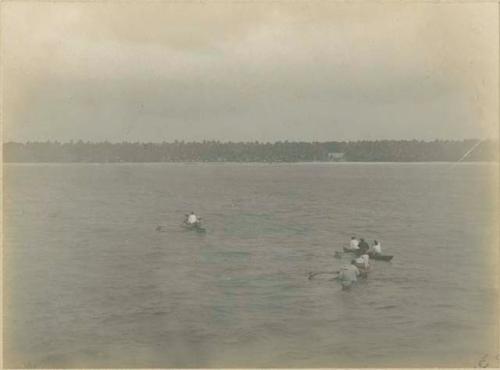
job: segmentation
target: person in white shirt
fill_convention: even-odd
[[[375,254],[381,255],[382,253],[381,247],[380,243],[376,240],[375,240],[373,245],[371,249],[371,251],[374,255]]]
[[[368,254],[364,254],[360,256],[355,260],[357,265],[359,265],[363,268],[368,268],[369,266],[369,256]]]
[[[350,248],[348,249],[353,250],[358,250],[359,248],[359,242],[356,237],[353,236],[351,239],[350,244]]]
[[[194,224],[198,222],[198,218],[197,217],[194,213],[195,212],[191,212],[187,217],[186,223],[190,224]]]
[[[361,277],[362,277],[366,278],[370,267],[369,260],[369,255],[367,254],[363,254],[355,260],[355,265],[359,268]]]
[[[339,273],[337,277],[340,282],[341,282],[342,286],[342,290],[348,290],[351,288],[352,284],[356,282],[357,278],[360,274],[360,272],[358,268],[357,268],[355,264],[355,260],[352,260],[350,265],[347,265],[342,268]]]

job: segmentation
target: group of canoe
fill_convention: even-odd
[[[315,276],[321,274],[335,274],[334,280],[340,281],[343,290],[349,290],[357,282],[359,278],[366,279],[371,269],[370,260],[377,260],[390,261],[394,257],[391,255],[383,255],[382,252],[380,243],[375,240],[371,248],[363,239],[359,239],[352,237],[349,247],[343,247],[344,253],[352,253],[354,258],[348,263],[347,263],[338,271],[313,272],[309,273],[309,279],[311,279]],[[334,253],[336,258],[342,258],[343,253],[338,251]]]
[[[357,258],[351,260],[351,263],[344,265],[338,273],[336,278],[342,285],[342,290],[349,290],[353,284],[357,282],[358,277],[366,279],[371,268],[370,259],[388,261],[392,260],[393,256],[391,255],[383,255],[380,243],[376,239],[371,247],[368,244],[363,238],[357,239],[354,235],[351,239],[349,247],[343,247],[344,252],[349,253],[353,253]]]
[[[370,260],[379,260],[388,261],[392,260],[393,256],[382,254],[381,244],[376,239],[370,247],[363,238],[357,239],[354,235],[351,239],[348,247],[343,247],[344,253],[352,253],[355,258],[351,260],[350,264],[345,265],[338,271],[334,273],[338,276],[334,278],[341,283],[343,290],[349,290],[353,284],[357,282],[358,278],[366,279],[371,269]],[[192,212],[187,214],[182,225],[185,229],[201,232],[206,232],[201,223],[201,219]],[[330,272],[309,273],[309,279],[312,279],[315,275],[325,273],[332,273]],[[342,252],[336,252],[335,256],[341,259]]]

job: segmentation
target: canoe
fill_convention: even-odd
[[[343,251],[346,253],[349,253],[360,254],[359,252],[359,248],[358,250],[352,250],[345,247],[343,247]]]
[[[393,259],[393,255],[383,255],[373,254],[369,253],[370,259],[377,260],[387,261],[391,261]],[[357,251],[355,250],[351,250],[345,247],[343,247],[343,251],[346,253],[352,253],[357,254]]]
[[[345,247],[343,247],[343,251],[346,253],[356,253],[356,250],[352,250]]]
[[[393,257],[393,255],[383,255],[373,254],[369,254],[370,258],[370,259],[374,260],[391,261]]]
[[[183,225],[184,229],[189,230],[200,232],[206,232],[206,230],[203,226],[202,228],[201,224],[198,222],[193,224],[183,223]]]

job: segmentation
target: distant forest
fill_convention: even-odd
[[[317,161],[404,162],[458,161],[469,151],[474,148],[463,160],[468,161],[498,161],[498,141],[492,140],[480,141],[471,139],[459,141],[438,140],[432,141],[402,140],[362,141],[350,142],[280,142],[270,143],[248,142],[224,142],[214,141],[192,142],[177,141],[170,143],[132,143],[128,142],[118,143],[103,142],[93,143],[80,141],[64,143],[54,142],[33,142],[21,143],[9,142],[3,144],[3,157],[5,162],[163,162],[302,162]]]

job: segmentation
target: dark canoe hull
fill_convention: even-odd
[[[195,224],[191,225],[185,223],[182,225],[185,230],[194,231],[202,233],[206,232],[206,229],[204,228],[199,224]]]
[[[346,253],[350,253],[358,255],[362,254],[358,251],[360,250],[352,250],[345,247],[343,247],[343,251]]]
[[[391,261],[393,259],[393,255],[383,255],[369,254],[370,258],[370,259],[374,260]]]
[[[370,259],[377,260],[386,261],[390,261],[393,259],[393,255],[384,255],[370,254],[369,252]],[[346,253],[352,253],[358,255],[356,254],[360,254],[356,252],[358,251],[351,250],[347,248],[343,247],[343,251]]]
[[[345,247],[343,247],[343,251],[346,253],[353,253],[353,254],[357,252],[355,250],[351,250]]]

